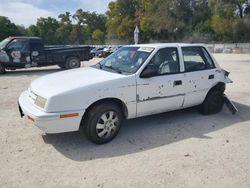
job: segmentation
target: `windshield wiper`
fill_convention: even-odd
[[[122,70],[121,72],[120,70],[115,68],[111,66],[108,66],[102,65],[100,62],[95,65],[93,66],[97,66],[98,65],[100,69],[107,68],[105,69],[110,69],[120,74],[122,74]]]
[[[93,66],[95,66],[99,65],[99,68],[102,69],[103,69],[103,65],[99,62],[98,63]]]

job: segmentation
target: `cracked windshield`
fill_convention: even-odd
[[[147,59],[154,49],[155,48],[131,47],[123,47],[99,63],[100,68],[102,69],[114,71],[120,73],[128,74],[132,74],[136,72]]]

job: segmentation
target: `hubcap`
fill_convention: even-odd
[[[101,138],[108,138],[112,136],[113,136],[117,128],[119,122],[118,117],[115,111],[109,111],[102,114],[97,123],[96,128],[97,135]]]
[[[78,65],[78,61],[73,59],[73,60],[70,61],[70,67],[73,68],[77,67]]]

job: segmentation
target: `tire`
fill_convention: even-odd
[[[204,101],[200,106],[200,110],[201,114],[205,115],[209,115],[218,113],[222,110],[224,103],[224,98],[223,96],[224,90],[222,91],[218,89],[213,89],[209,91]]]
[[[5,73],[5,69],[4,65],[0,63],[0,74],[4,74]]]
[[[71,69],[78,68],[81,66],[80,60],[76,57],[71,57],[67,58],[65,65],[66,70],[67,69]]]
[[[98,105],[91,108],[87,113],[84,120],[82,125],[82,129],[84,132],[87,139],[94,143],[99,145],[107,143],[114,139],[117,135],[121,127],[122,122],[123,120],[123,116],[121,110],[117,105],[110,103],[104,103],[99,105]]]

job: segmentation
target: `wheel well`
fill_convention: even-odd
[[[204,102],[210,92],[214,90],[218,90],[222,92],[222,94],[225,90],[225,83],[221,82],[219,82],[214,86],[207,92],[206,96],[203,101]]]
[[[5,73],[5,67],[0,61],[0,74],[1,74]]]
[[[100,104],[107,103],[111,103],[116,105],[121,109],[122,113],[124,116],[124,118],[127,118],[128,114],[128,110],[124,102],[119,99],[115,98],[104,98],[106,99],[102,99],[95,102],[90,105],[86,110],[83,117],[84,119],[85,117],[92,108]]]
[[[80,57],[77,55],[70,55],[65,58],[66,61],[71,58],[77,58],[80,62]]]
[[[225,86],[226,88],[225,83],[221,82],[218,83],[210,89],[210,91],[213,90],[218,90],[222,92],[222,94],[225,90]]]

